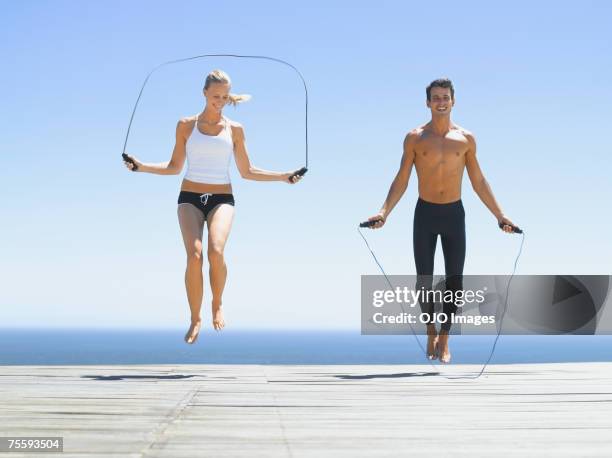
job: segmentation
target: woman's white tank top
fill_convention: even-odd
[[[227,118],[223,117],[224,126],[220,133],[216,136],[201,133],[197,126],[199,117],[198,113],[193,130],[186,143],[187,170],[184,178],[190,181],[213,184],[226,184],[230,183],[229,167],[231,158],[233,151],[233,145],[231,127]]]

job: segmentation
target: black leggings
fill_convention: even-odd
[[[417,276],[416,290],[423,288],[427,291],[432,289],[432,285],[434,266],[434,259],[438,235],[441,236],[445,265],[446,281],[446,290],[457,291],[463,289],[463,270],[466,250],[465,213],[461,200],[444,204],[438,204],[427,202],[419,198],[415,209],[413,229],[413,245]],[[443,314],[448,319],[441,326],[442,330],[449,331],[451,326],[451,316],[457,312],[457,306],[451,302],[443,302]],[[434,303],[430,301],[422,301],[420,304],[422,313],[428,314],[431,321],[434,311]]]

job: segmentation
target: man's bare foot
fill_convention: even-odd
[[[214,304],[213,303],[212,308],[213,328],[218,331],[225,327],[225,324],[223,314],[223,309],[221,304],[216,305]]]
[[[451,359],[451,354],[448,346],[449,334],[446,332],[440,332],[438,342],[439,359],[442,364],[450,363]]]
[[[438,358],[438,347],[437,349],[438,341],[438,336],[435,329],[431,330],[433,331],[428,330],[427,355],[428,360],[434,360]]]
[[[196,321],[192,321],[191,325],[185,336],[185,342],[189,344],[194,344],[198,338],[201,326],[201,319]]]

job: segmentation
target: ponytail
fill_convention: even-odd
[[[251,99],[251,96],[247,94],[234,94],[230,93],[229,96],[229,103],[233,105],[233,106],[237,106],[240,102],[241,103],[245,102]]]

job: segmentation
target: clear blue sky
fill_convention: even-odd
[[[409,129],[428,120],[424,88],[434,77],[449,76],[456,85],[455,121],[476,134],[482,168],[506,214],[527,231],[519,274],[610,273],[610,172],[611,42],[609,2],[386,2],[300,2],[106,2],[3,2],[0,17],[1,97],[0,262],[2,326],[184,326],[188,316],[183,281],[184,253],[176,216],[176,200],[181,178],[127,173],[119,157],[132,106],[146,72],[163,61],[205,53],[263,54],[289,60],[302,71],[310,87],[311,171],[300,185],[246,182],[233,170],[237,214],[226,252],[230,272],[225,298],[226,320],[233,328],[358,328],[360,275],[378,272],[356,230],[356,224],[379,209],[398,166],[403,138]],[[128,150],[146,162],[169,160],[177,119],[202,109],[201,86],[205,73],[220,66],[232,76],[235,91],[253,94],[251,102],[225,113],[244,124],[252,163],[264,168],[283,171],[303,165],[303,97],[297,77],[278,64],[218,59],[168,67],[154,75],[136,118]],[[466,274],[510,273],[520,238],[501,234],[491,216],[474,194],[466,177],[462,194],[467,212],[468,250]],[[382,231],[367,234],[389,274],[414,274],[411,239],[417,177],[413,174],[409,189]],[[208,322],[210,294],[206,289],[205,318]],[[437,271],[444,265],[438,246]]]

